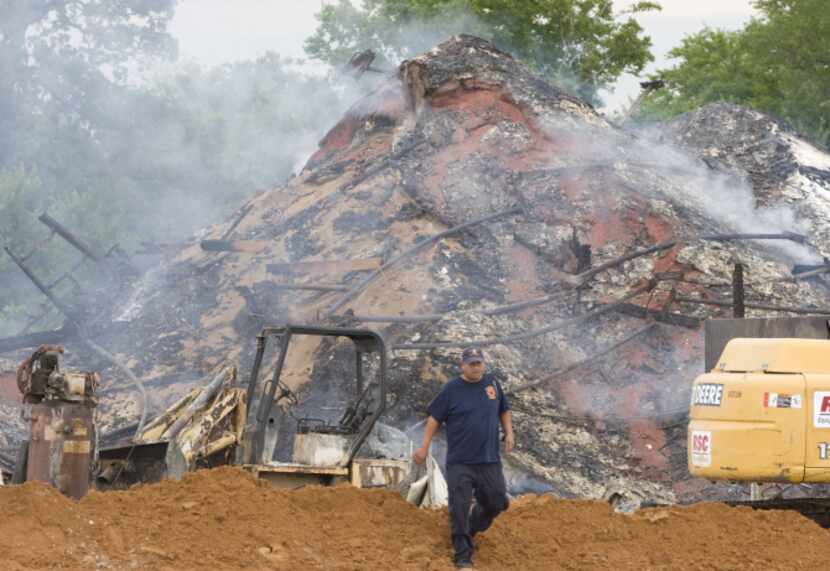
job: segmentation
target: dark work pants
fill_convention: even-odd
[[[489,463],[487,464],[451,464],[446,467],[447,482],[449,495],[449,513],[455,562],[471,561],[474,549],[472,536],[489,528],[496,516],[507,509],[509,503],[506,493],[506,486],[501,463]],[[470,507],[473,496],[477,500],[471,514]]]

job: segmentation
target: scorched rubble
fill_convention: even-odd
[[[783,306],[828,306],[825,278],[791,281],[790,265],[830,254],[830,158],[770,118],[728,104],[707,107],[664,124],[633,132],[616,129],[589,105],[534,76],[525,66],[481,39],[459,35],[408,61],[334,125],[298,177],[252,198],[233,219],[205,229],[192,243],[143,278],[129,304],[111,310],[129,323],[106,340],[106,346],[147,382],[156,412],[225,361],[250,370],[255,335],[263,325],[292,321],[371,327],[382,331],[393,350],[389,422],[403,425],[422,417],[427,401],[455,371],[458,347],[480,340],[514,404],[518,450],[507,463],[517,489],[528,474],[562,495],[599,498],[618,486],[644,498],[671,500],[698,498],[702,488],[686,474],[684,413],[691,379],[702,370],[701,318],[728,314],[730,308],[697,304],[697,300],[728,300],[734,261],[746,266],[747,300]],[[747,231],[716,211],[730,188],[765,208],[781,206],[791,210],[778,227],[759,214],[763,232],[801,231],[809,243],[702,240],[703,236]],[[337,347],[308,340],[299,344],[289,385],[307,402],[340,398],[335,368],[324,366]],[[102,407],[108,431],[136,422],[140,402],[126,379],[80,345],[69,349],[84,368],[106,368]],[[431,241],[374,275],[364,270],[321,274],[269,270],[268,264],[377,258],[387,263],[416,244],[451,228],[490,216],[490,220]],[[254,254],[203,251],[199,239],[267,240],[267,247]],[[291,289],[285,285],[341,285],[326,292]],[[621,263],[618,258],[662,244],[661,248]],[[543,298],[537,305],[494,309]],[[304,356],[313,356],[314,366],[305,371]]]

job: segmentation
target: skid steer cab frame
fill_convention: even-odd
[[[298,325],[290,325],[264,328],[257,337],[257,349],[248,385],[246,402],[248,423],[240,450],[239,462],[249,469],[258,477],[269,481],[276,486],[293,488],[309,484],[329,485],[346,481],[358,486],[392,486],[403,478],[408,467],[406,462],[378,459],[357,459],[357,454],[384,410],[386,398],[387,354],[383,339],[378,333],[369,330]],[[334,424],[311,418],[298,419],[293,462],[273,462],[270,458],[272,444],[268,441],[268,428],[273,419],[271,414],[276,402],[283,399],[295,400],[293,393],[281,380],[291,341],[294,336],[342,337],[349,339],[355,346],[355,369],[356,389],[353,400],[348,403],[339,422]],[[267,346],[272,339],[279,343],[279,351],[273,374],[262,384],[259,377]],[[379,367],[376,374],[377,384],[367,383],[364,377],[364,359],[373,354],[379,354]],[[332,446],[341,448],[334,456],[319,452]]]

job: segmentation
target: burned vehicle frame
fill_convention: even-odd
[[[290,325],[264,328],[257,337],[257,349],[247,389],[247,416],[249,420],[242,446],[239,451],[238,462],[252,467],[262,477],[270,471],[272,480],[278,472],[295,474],[318,474],[324,484],[338,476],[349,477],[357,454],[385,409],[386,393],[387,361],[386,347],[383,338],[376,332],[363,329]],[[297,418],[294,461],[289,463],[270,462],[270,447],[266,441],[270,417],[275,404],[284,399],[296,405],[296,397],[282,380],[291,341],[295,336],[344,337],[352,342],[355,349],[355,394],[336,423],[309,417]],[[323,448],[333,439],[339,439],[343,445],[342,454],[331,462],[317,462],[298,458],[296,441],[301,439],[307,440],[310,449]],[[268,343],[273,337],[279,342],[278,355],[273,373],[263,385],[259,377]],[[378,354],[378,367],[372,383],[367,383],[365,376],[367,355]]]

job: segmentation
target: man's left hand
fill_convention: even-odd
[[[515,446],[515,437],[512,432],[505,435],[504,441],[505,445],[505,452],[508,453],[512,452]]]

